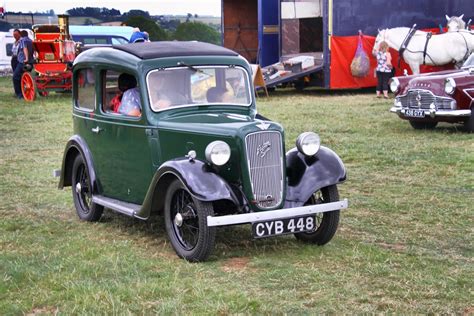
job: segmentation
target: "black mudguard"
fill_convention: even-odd
[[[201,201],[210,202],[221,200],[228,200],[237,205],[241,204],[228,183],[218,175],[212,171],[211,167],[203,162],[198,160],[181,159],[166,162],[160,166],[153,178],[152,182],[146,195],[145,200],[139,215],[144,218],[148,218],[152,212],[158,211],[159,212],[163,209],[166,190],[170,182],[175,179],[179,179],[194,197]]]
[[[285,208],[302,206],[311,196],[315,192],[324,187],[343,182],[346,178],[346,170],[342,161],[337,154],[327,147],[322,146],[314,157],[307,157],[302,154],[295,148],[289,151],[286,156],[288,184],[287,185]]]
[[[60,176],[60,179],[58,187],[59,189],[63,189],[64,187],[71,186],[72,167],[73,167],[74,160],[77,154],[82,155],[87,167],[89,174],[90,179],[92,186],[93,194],[98,194],[100,191],[100,186],[97,180],[97,177],[95,173],[94,166],[91,153],[84,139],[77,135],[73,135],[68,141],[65,148]]]

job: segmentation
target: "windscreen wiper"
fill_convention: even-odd
[[[200,72],[201,74],[202,70],[199,69],[187,64],[183,62],[178,62],[177,65],[180,66],[184,66],[191,70],[195,72]]]

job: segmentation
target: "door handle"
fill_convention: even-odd
[[[104,130],[102,129],[98,126],[95,126],[97,127],[91,129],[92,132],[98,134],[102,131]]]

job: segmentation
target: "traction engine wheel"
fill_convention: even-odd
[[[23,98],[27,101],[31,102],[35,100],[36,94],[36,83],[34,79],[34,78],[30,72],[25,72],[22,74],[21,81],[21,88],[23,96]]]

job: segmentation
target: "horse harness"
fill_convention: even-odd
[[[407,50],[408,45],[411,40],[416,32],[417,30],[415,29],[416,23],[410,30],[401,45],[399,52],[398,68],[400,68],[400,64],[402,59],[403,59],[403,54],[405,50]],[[428,44],[432,36],[432,32],[427,32],[426,35],[426,40],[423,51],[423,65],[426,65],[426,56],[428,55],[429,58],[433,61],[431,57],[427,54],[427,50]],[[466,60],[470,53],[469,47],[465,37],[458,30],[458,34],[462,36],[466,46],[466,53],[463,58],[463,60]]]
[[[398,61],[398,68],[400,68],[400,64],[402,59],[403,59],[403,54],[412,38],[416,32],[415,25],[416,27],[416,23],[410,30],[405,38],[402,43],[398,51],[399,51],[399,55],[400,57]],[[425,47],[425,53],[426,51],[426,45]]]
[[[427,64],[426,63],[425,60],[426,62],[427,49],[428,43],[432,36],[432,32],[428,32],[426,36],[426,40],[423,52],[423,65]],[[430,58],[431,60],[431,57]]]

